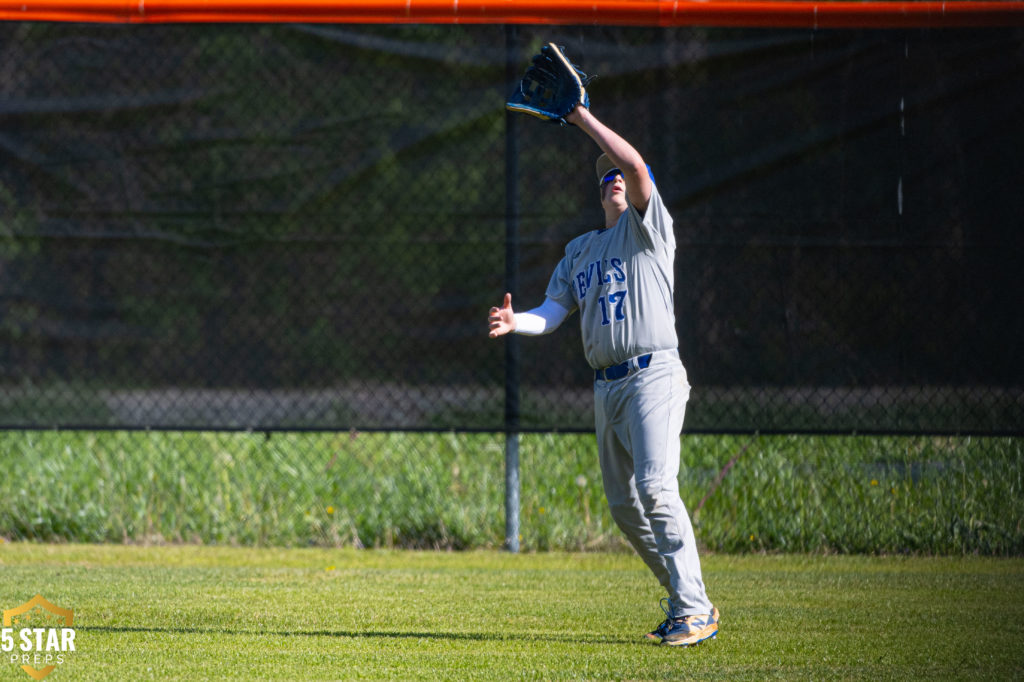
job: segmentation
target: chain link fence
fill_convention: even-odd
[[[693,387],[686,432],[723,435],[715,463],[692,454],[693,507],[752,434],[874,434],[877,451],[852,469],[851,480],[878,480],[871,467],[948,437],[925,470],[948,472],[952,461],[1005,462],[1019,472],[1024,403],[1022,241],[1024,135],[1016,121],[1024,103],[1024,41],[1019,28],[928,31],[278,25],[121,26],[7,22],[0,26],[0,410],[10,508],[0,536],[54,539],[463,547],[501,545],[504,431],[523,431],[525,546],[584,548],[611,544],[590,440],[591,388],[573,318],[550,337],[515,340],[511,387],[505,345],[486,338],[486,310],[510,287],[520,308],[537,305],[566,241],[602,220],[590,168],[597,151],[577,130],[507,117],[502,102],[533,51],[553,39],[590,74],[593,109],[644,153],[677,224],[676,306],[680,348]],[[554,509],[571,509],[588,530],[541,531],[531,524]],[[764,447],[806,457],[791,440]]]

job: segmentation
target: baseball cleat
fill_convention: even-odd
[[[718,632],[719,612],[714,606],[711,614],[692,615],[680,618],[673,618],[669,609],[662,605],[667,617],[654,631],[647,633],[646,638],[668,646],[694,646],[705,640],[715,638]]]

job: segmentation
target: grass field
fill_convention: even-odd
[[[9,610],[37,594],[74,611],[77,649],[47,680],[243,680],[428,679],[477,680],[534,679],[896,680],[913,679],[1021,679],[1024,673],[1024,560],[970,557],[944,558],[783,555],[705,555],[704,572],[710,595],[723,614],[719,639],[687,651],[641,643],[640,635],[657,624],[659,590],[638,559],[626,553],[551,553],[512,555],[496,551],[422,552],[393,550],[225,548],[191,546],[57,545],[9,542],[0,545],[0,606]],[[0,679],[29,680],[25,672],[4,660]]]
[[[409,548],[491,549],[503,546],[504,435],[483,433],[291,433],[0,431],[0,539],[52,542]],[[682,440],[681,495],[693,514],[699,543],[718,552],[851,553],[1024,556],[1024,438],[829,436],[684,436]],[[623,544],[604,500],[593,434],[523,434],[521,448],[522,547],[528,550],[616,550]]]

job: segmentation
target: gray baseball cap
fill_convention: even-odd
[[[600,185],[606,174],[610,171],[617,168],[608,155],[603,153],[597,160],[595,166],[597,175],[597,179]]]
[[[598,158],[595,164],[595,168],[599,185],[600,186],[606,175],[612,170],[619,170],[612,160],[604,152]],[[649,164],[647,170],[652,183],[656,182]]]

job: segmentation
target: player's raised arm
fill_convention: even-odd
[[[626,186],[626,194],[631,204],[642,213],[646,211],[651,194],[652,185],[645,161],[637,150],[616,132],[604,124],[587,107],[577,106],[565,118],[567,122],[577,126],[591,137],[622,173]]]

